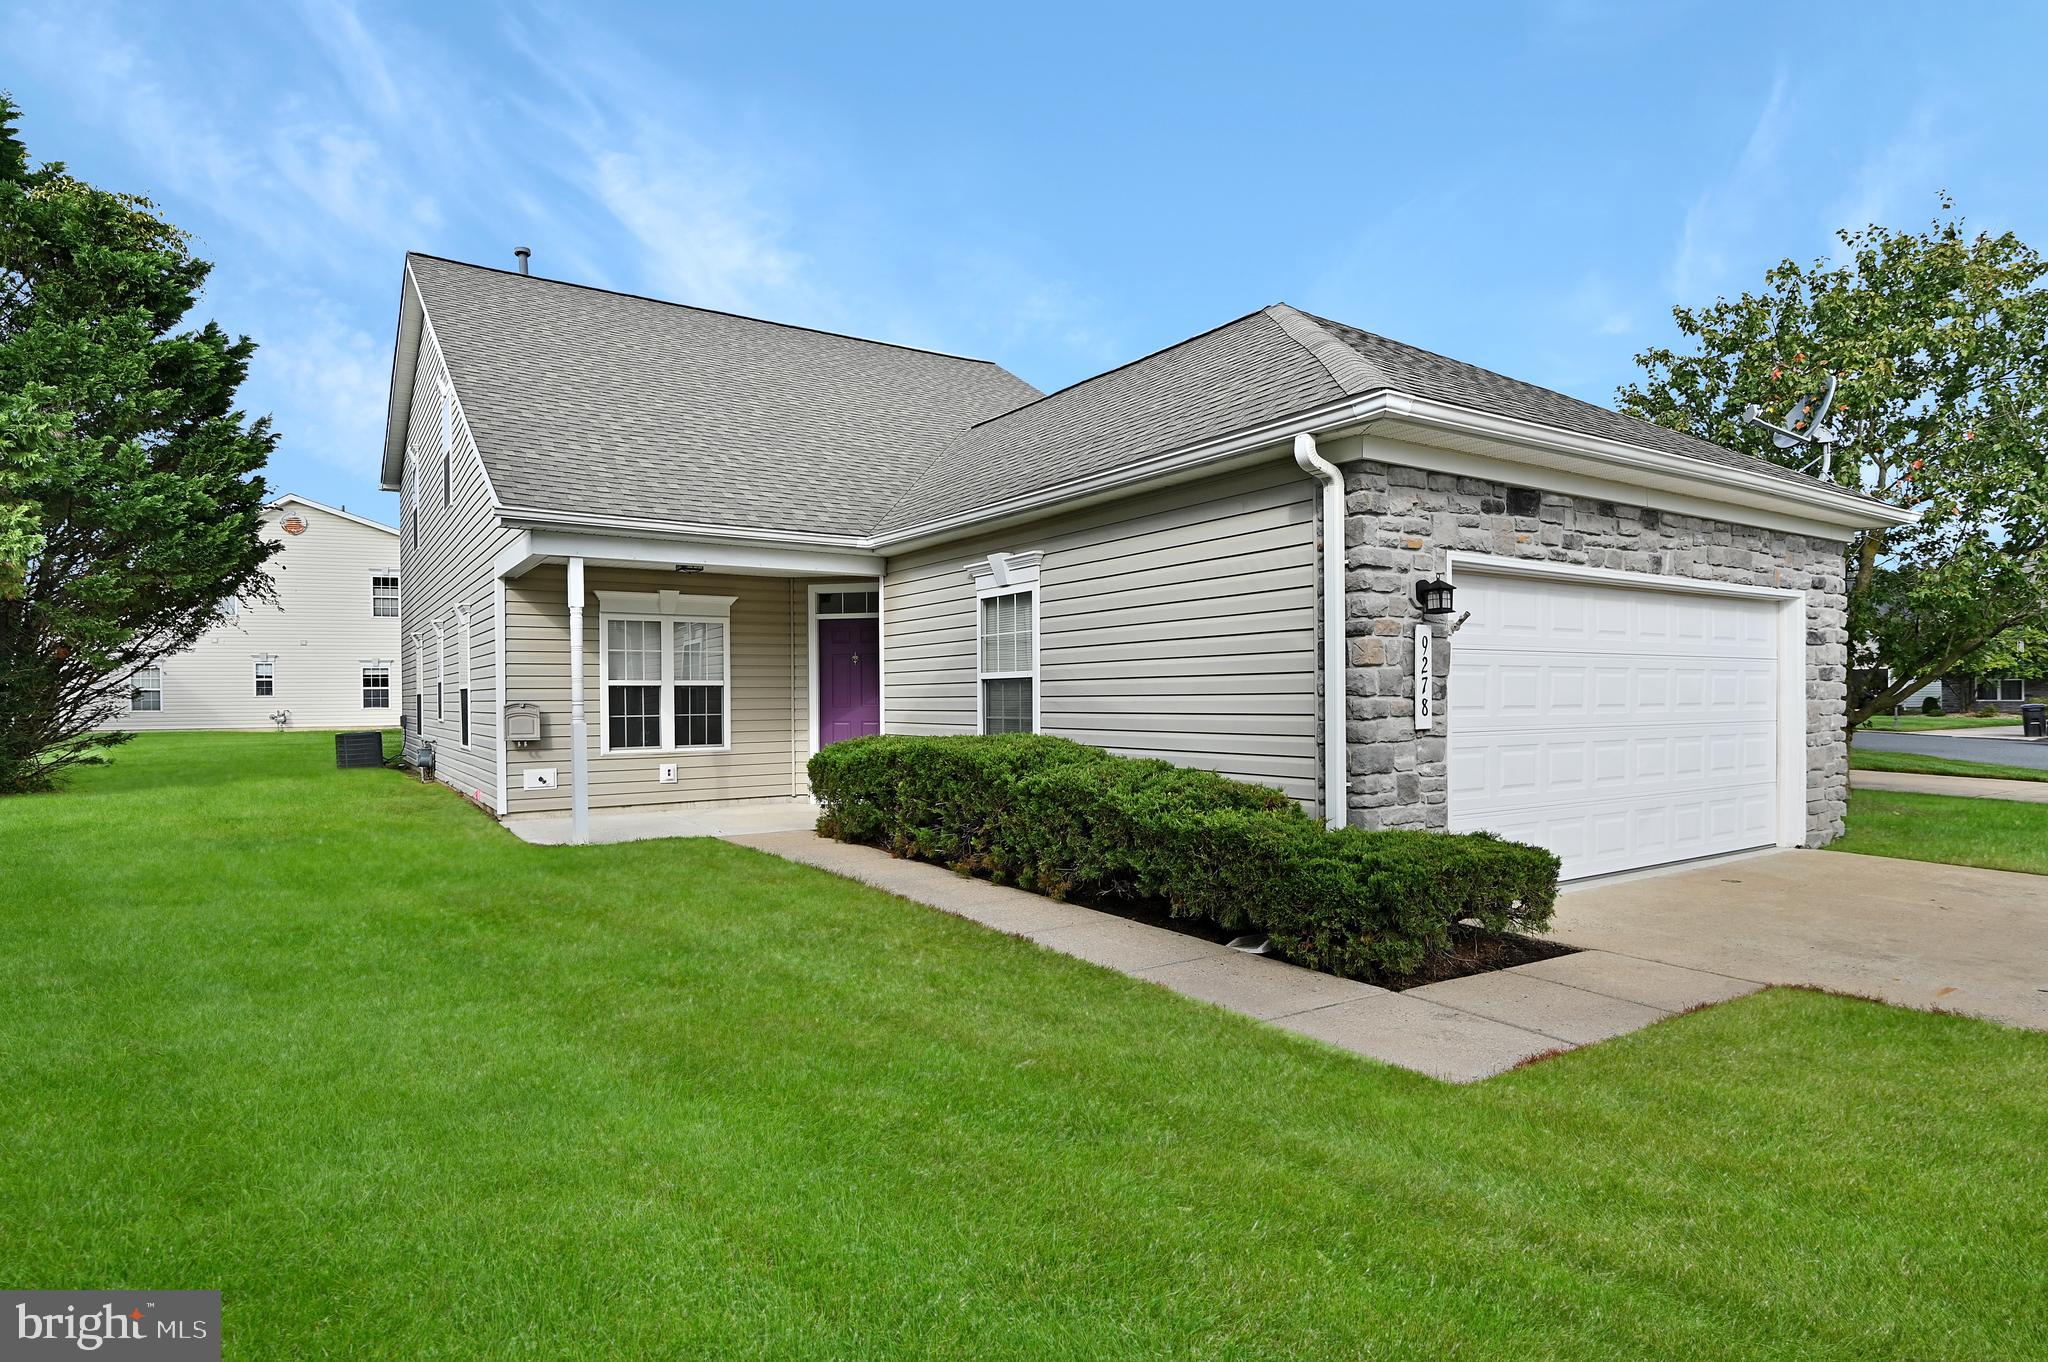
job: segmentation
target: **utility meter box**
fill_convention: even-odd
[[[539,704],[532,702],[508,702],[504,708],[505,739],[510,743],[539,743],[542,739],[542,710]]]

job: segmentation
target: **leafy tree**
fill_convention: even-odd
[[[233,404],[255,346],[211,324],[178,330],[211,267],[192,255],[186,235],[162,219],[148,200],[84,185],[56,162],[33,166],[17,131],[18,107],[0,95],[0,794],[47,787],[59,769],[93,759],[124,736],[93,731],[122,709],[132,671],[190,645],[209,627],[226,597],[260,597],[270,590],[263,564],[274,550],[259,534],[265,487],[257,475],[276,441],[266,418],[250,421]]]
[[[1840,233],[1846,263],[1784,261],[1766,273],[1761,291],[1672,312],[1687,347],[1655,348],[1636,356],[1646,378],[1619,391],[1622,408],[1669,427],[1789,465],[1806,464],[1812,456],[1773,448],[1768,434],[1742,420],[1745,404],[1757,403],[1775,418],[1837,374],[1837,404],[1828,419],[1845,437],[1831,474],[1836,482],[1922,514],[1918,524],[1859,534],[1845,549],[1850,654],[1858,666],[1883,667],[1890,683],[1850,697],[1849,731],[2006,632],[2048,611],[2048,265],[2013,234],[1969,236],[1945,194],[1939,216],[1924,232],[1903,233],[1876,226]]]
[[[1959,673],[1975,678],[2013,678],[2036,679],[2048,676],[2048,619],[2043,619],[2009,630],[1975,652],[1956,669]]]

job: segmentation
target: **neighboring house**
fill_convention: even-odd
[[[1951,712],[1986,709],[2017,713],[2023,704],[2048,704],[2048,678],[2035,678],[1953,675],[1943,679],[1941,692],[1944,709]]]
[[[257,729],[274,727],[281,712],[291,727],[326,729],[384,728],[395,725],[401,672],[398,643],[401,602],[396,531],[378,522],[292,494],[268,503],[263,534],[284,546],[266,565],[274,584],[274,599],[227,602],[217,623],[190,648],[132,676],[128,706],[104,726],[124,730]]]
[[[437,745],[437,775],[503,816],[804,795],[806,759],[823,743],[858,734],[1041,731],[1275,785],[1335,825],[1493,830],[1556,848],[1574,877],[1758,846],[1823,844],[1840,833],[1847,794],[1842,545],[1856,530],[1911,517],[1847,490],[1552,392],[1276,304],[1050,396],[986,363],[412,255],[404,272],[382,483],[402,492],[407,727]],[[1442,577],[1457,593],[1452,614],[1424,616],[1416,587]],[[1424,713],[1417,713],[1418,638],[1429,645]]]

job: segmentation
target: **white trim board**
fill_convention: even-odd
[[[1778,814],[1776,846],[1802,847],[1807,839],[1806,606],[1808,592],[1800,589],[1768,588],[1683,577],[1597,568],[1455,550],[1447,552],[1445,577],[1455,588],[1457,571],[1640,589],[1776,602],[1778,631],[1777,748]],[[1447,724],[1446,737],[1455,744],[1455,720]],[[1452,669],[1457,664],[1453,640]]]
[[[804,648],[807,664],[808,754],[813,756],[820,750],[819,691],[817,633],[821,617],[818,611],[818,597],[826,592],[874,591],[880,601],[882,580],[878,576],[857,581],[808,583]],[[881,689],[881,611],[838,614],[821,618],[873,618],[877,620],[877,662],[878,708],[886,709]],[[878,712],[878,733],[881,717]]]
[[[976,587],[974,681],[977,734],[986,734],[985,682],[990,679],[1028,678],[1031,686],[1030,733],[1042,733],[1041,620],[1043,602],[1040,584],[1041,551],[991,554],[983,561],[966,565]],[[983,664],[986,655],[983,636],[984,605],[987,600],[1022,593],[1030,593],[1030,666],[1027,672],[985,672]]]
[[[600,755],[614,755],[610,742],[609,626],[615,619],[663,621],[658,633],[662,675],[654,684],[659,687],[659,744],[653,745],[617,749],[619,756],[656,752],[684,755],[724,754],[733,751],[733,668],[735,641],[729,617],[735,596],[689,594],[671,590],[652,592],[598,590],[599,609],[597,630]],[[683,746],[677,742],[674,690],[680,685],[675,676],[675,645],[671,626],[675,622],[719,623],[722,627],[721,743]]]

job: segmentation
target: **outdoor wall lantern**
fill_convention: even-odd
[[[1415,600],[1425,616],[1440,616],[1452,613],[1454,588],[1446,580],[1438,579],[1418,581],[1414,589]]]

